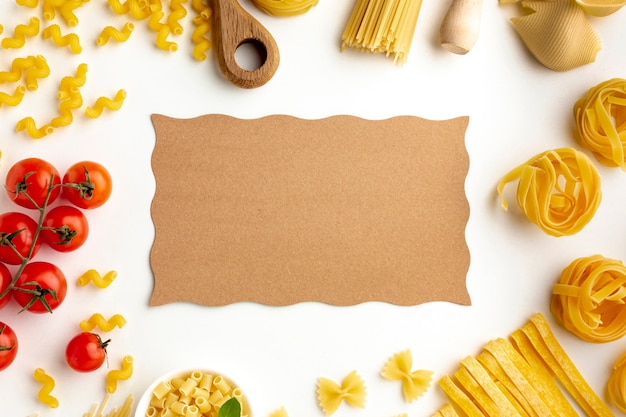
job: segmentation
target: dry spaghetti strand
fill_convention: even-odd
[[[587,94],[576,102],[574,108],[574,115],[580,144],[590,150],[601,163],[607,166],[620,168],[626,172],[626,79],[614,78],[600,83],[588,90]]]
[[[559,281],[554,285],[551,303],[551,310],[557,320],[567,329],[585,341],[596,343],[603,343],[616,340],[626,335],[626,268],[621,261],[604,257],[600,254],[576,259],[562,271]]]
[[[577,233],[591,220],[601,201],[601,182],[597,170],[590,159],[583,153],[572,148],[561,148],[541,153],[515,168],[505,175],[497,185],[497,191],[501,198],[503,209],[508,210],[508,204],[503,195],[504,187],[511,181],[518,180],[518,184],[516,197],[519,207],[529,220],[537,225],[547,234],[558,237]]]

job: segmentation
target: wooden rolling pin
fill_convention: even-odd
[[[244,88],[255,88],[263,85],[270,80],[276,71],[279,64],[279,52],[276,42],[268,30],[264,27],[235,0],[213,0],[214,28],[213,34],[220,70],[227,79],[237,86]],[[235,56],[236,49],[244,44],[252,44],[258,50],[262,62],[259,68],[252,70],[243,69],[236,61]]]
[[[479,35],[482,11],[482,0],[452,0],[449,8],[442,22],[440,29],[440,41],[442,46],[447,50],[453,53],[463,55],[469,52],[474,45]]]

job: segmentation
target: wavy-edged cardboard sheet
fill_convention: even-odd
[[[471,304],[465,283],[470,258],[464,235],[469,212],[464,186],[469,165],[464,136],[470,119],[466,116],[444,121],[433,121],[406,115],[382,120],[368,120],[351,116],[335,116],[312,121],[279,114],[250,120],[214,114],[190,119],[176,119],[161,115],[152,115],[157,139],[151,162],[156,179],[156,191],[151,209],[156,232],[150,258],[155,282],[149,305],[155,306],[175,302],[188,302],[217,307],[238,302],[254,302],[277,307],[310,301],[345,306],[376,300],[406,307],[432,301],[447,301],[463,305]]]

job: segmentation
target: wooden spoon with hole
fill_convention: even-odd
[[[237,0],[213,0],[213,7],[214,21],[213,36],[220,69],[224,76],[236,86],[249,89],[262,86],[272,78],[278,67],[280,59],[278,47],[274,39],[267,29],[263,26],[239,4]],[[255,47],[261,57],[261,64],[258,68],[251,70],[244,69],[236,62],[235,55],[236,49],[245,44],[250,44]]]

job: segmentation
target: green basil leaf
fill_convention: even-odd
[[[237,398],[231,398],[225,402],[221,407],[218,414],[218,417],[241,417],[241,404]]]

